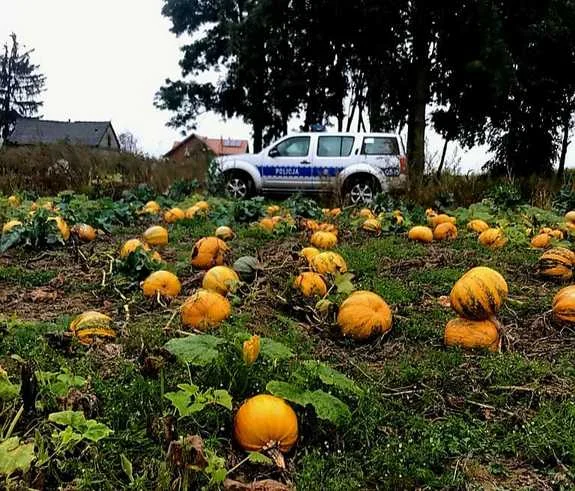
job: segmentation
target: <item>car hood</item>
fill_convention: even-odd
[[[246,154],[239,154],[220,157],[217,160],[220,165],[229,164],[233,163],[235,161],[240,161],[245,162],[256,163],[258,159],[258,154],[250,154],[244,153]]]

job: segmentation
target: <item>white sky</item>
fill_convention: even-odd
[[[169,31],[170,21],[161,15],[163,0],[100,0],[96,2],[87,0],[0,0],[0,44],[4,44],[11,32],[15,32],[20,42],[35,50],[32,60],[47,77],[46,91],[43,95],[44,105],[40,113],[45,119],[66,120],[111,120],[118,134],[127,129],[134,133],[144,151],[153,155],[160,155],[168,151],[175,140],[181,139],[180,133],[165,126],[170,114],[159,110],[153,106],[154,95],[167,77],[179,78],[180,47],[186,39],[178,39]],[[250,128],[237,119],[223,121],[221,117],[213,114],[206,114],[199,118],[197,133],[213,137],[250,138]],[[477,170],[487,159],[484,148],[477,148],[460,154],[462,171]],[[428,131],[430,151],[440,151],[442,139]],[[575,145],[572,145],[566,162],[575,168]]]

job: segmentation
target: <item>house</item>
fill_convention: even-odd
[[[100,149],[120,151],[120,144],[111,122],[86,122],[82,121],[72,122],[51,121],[34,118],[18,118],[13,130],[7,139],[7,144],[18,145],[27,145],[50,144],[63,142],[75,145],[80,145]]]
[[[179,142],[175,142],[171,150],[164,155],[164,157],[179,162],[196,155],[201,151],[208,151],[218,156],[232,155],[249,152],[249,145],[247,140],[216,139],[203,137],[193,134]]]

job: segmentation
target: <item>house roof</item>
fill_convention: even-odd
[[[193,134],[191,134],[183,140],[178,142],[174,142],[172,148],[163,157],[169,158],[181,147],[185,145],[194,139],[203,142],[215,155],[228,155],[239,154],[248,152],[249,144],[248,140],[237,140],[218,138],[220,139],[203,137]]]
[[[15,128],[8,138],[9,142],[22,145],[43,143],[47,144],[63,141],[67,141],[71,143],[89,146],[98,146],[111,123],[109,122],[65,122],[45,120],[33,118],[19,118],[15,124]]]

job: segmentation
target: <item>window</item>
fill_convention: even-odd
[[[283,141],[274,147],[279,153],[279,157],[306,157],[309,152],[310,140],[310,136],[295,137],[289,138]]]
[[[354,137],[350,136],[319,136],[318,143],[317,156],[322,157],[346,157],[350,155],[354,144]]]
[[[363,142],[361,154],[366,155],[398,155],[399,153],[397,138],[393,137],[366,137]]]

